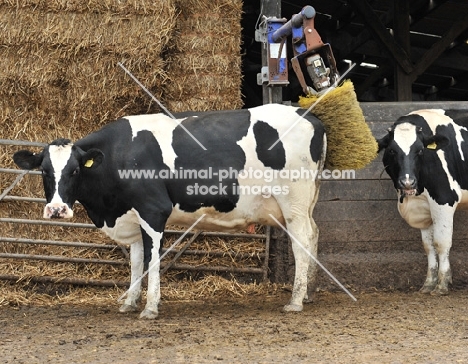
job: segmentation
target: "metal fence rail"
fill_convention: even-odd
[[[186,234],[190,240],[181,248],[170,251],[173,257],[170,262],[161,264],[161,271],[164,272],[169,269],[192,271],[222,272],[260,274],[264,280],[268,277],[268,261],[270,238],[270,230],[267,226],[265,234],[231,233],[196,231],[192,231]],[[45,245],[78,248],[87,248],[111,250],[121,248],[125,259],[119,260],[81,258],[61,256],[8,253],[0,253],[0,259],[38,260],[50,262],[104,264],[120,266],[129,264],[129,255],[125,247],[117,245],[88,243],[86,242],[4,237],[0,236],[0,242],[18,244]],[[265,239],[265,252],[254,254],[231,251],[214,251],[190,250],[189,246],[198,236],[207,237],[219,237],[229,239],[235,238],[252,239]],[[246,267],[204,266],[193,266],[175,262],[182,255],[221,257],[228,255],[242,259],[255,257],[263,260],[262,268]],[[42,198],[8,195],[26,174],[41,175],[40,171],[29,171],[5,168],[0,168],[0,173],[17,174],[16,178],[0,195],[0,203],[6,203],[10,201],[41,203],[47,202]],[[97,229],[94,224],[69,222],[54,220],[40,220],[4,217],[0,217],[0,223],[5,223],[50,226],[70,228]],[[26,277],[27,279],[35,282],[62,283],[85,285],[114,286],[128,286],[128,282],[119,282],[112,280],[104,280],[60,278],[45,276]],[[0,145],[26,146],[33,147],[44,147],[45,143],[0,139]],[[0,276],[0,280],[20,281],[22,277],[5,274]],[[171,230],[165,230],[165,235],[183,235],[184,231]],[[168,251],[164,247],[163,252]]]

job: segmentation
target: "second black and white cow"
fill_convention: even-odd
[[[201,218],[195,228],[200,229],[233,231],[246,228],[254,223],[277,226],[278,220],[301,244],[293,243],[296,267],[294,284],[291,301],[285,307],[285,311],[301,311],[307,292],[307,281],[315,276],[316,265],[309,256],[317,254],[318,230],[312,217],[319,190],[317,174],[322,170],[326,148],[326,138],[323,124],[310,113],[296,107],[270,104],[250,109],[202,113],[176,120],[162,114],[131,116],[113,122],[73,144],[68,140],[60,139],[53,142],[37,154],[24,150],[15,153],[14,160],[19,167],[25,169],[41,168],[47,203],[44,210],[44,218],[69,218],[73,216],[72,206],[77,200],[83,205],[94,224],[119,243],[131,245],[131,287],[120,310],[125,312],[136,310],[141,291],[140,279],[146,267],[155,267],[148,272],[148,289],[146,306],[139,317],[151,319],[157,317],[160,298],[159,248],[166,223],[190,226]]]
[[[424,246],[428,260],[427,278],[420,292],[443,295],[448,293],[448,285],[452,280],[449,256],[452,243],[453,219],[456,208],[468,202],[468,111],[431,109],[415,111],[398,119],[390,129],[386,136],[378,140],[379,150],[384,150],[383,163],[399,195],[398,211],[410,226],[420,229]]]

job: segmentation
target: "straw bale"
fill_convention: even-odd
[[[243,2],[238,0],[213,0],[209,1],[191,0],[176,0],[176,4],[177,8],[181,10],[181,15],[187,17],[192,16],[195,14],[202,14],[208,19],[214,14],[224,15],[228,19],[235,15],[241,16],[242,10]]]
[[[70,8],[68,2],[53,1],[49,2],[30,2],[35,8],[17,6],[8,2],[0,6],[0,45],[0,69],[4,70],[0,75],[0,117],[12,127],[2,130],[2,137],[50,141],[58,137],[66,137],[75,140],[96,129],[111,120],[124,115],[159,111],[152,101],[116,64],[120,61],[146,85],[158,98],[161,94],[163,84],[167,81],[166,67],[162,56],[171,37],[176,20],[176,10],[172,1],[161,2],[156,8],[152,2],[136,2],[124,6],[112,0],[103,8],[100,3],[88,2],[86,13],[70,12],[77,3]],[[151,5],[143,12],[131,12],[131,7],[142,10],[145,5]],[[127,9],[127,13],[115,13],[110,10]],[[108,11],[93,11],[93,5]],[[60,13],[53,12],[54,6]]]
[[[234,0],[217,0],[212,2],[196,1],[178,1],[177,6],[180,11],[180,16],[177,25],[177,38],[167,60],[168,64],[168,72],[171,82],[166,88],[165,100],[171,110],[176,111],[194,110],[199,111],[233,109],[242,107],[242,99],[240,91],[242,78],[240,49],[241,43],[241,28],[240,23],[242,11],[242,1]]]
[[[243,103],[240,97],[240,92],[238,97],[234,97],[237,95],[230,95],[230,99],[220,99],[218,95],[204,95],[201,97],[193,97],[185,96],[185,98],[181,100],[168,100],[167,103],[169,106],[169,108],[175,112],[180,112],[189,110],[202,111],[220,110],[237,109],[242,107]]]
[[[73,12],[84,13],[88,12],[97,13],[106,13],[110,12],[125,15],[133,14],[146,15],[157,15],[163,13],[165,9],[173,6],[174,0],[160,0],[156,1],[152,0],[90,0],[23,0],[0,0],[0,6],[6,6],[19,9],[36,9],[51,12]]]
[[[70,59],[82,50],[87,52],[91,49],[96,48],[101,52],[125,51],[129,54],[148,56],[161,53],[172,36],[176,13],[174,7],[169,7],[157,16],[148,16],[132,15],[124,16],[120,14],[106,13],[97,14],[93,13],[48,13],[36,9],[32,11],[12,9],[5,9],[0,12],[0,45],[26,45],[31,44],[45,46],[50,50],[60,47],[61,58]]]

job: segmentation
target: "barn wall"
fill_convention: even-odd
[[[421,240],[419,230],[409,227],[397,212],[397,197],[389,177],[383,170],[380,154],[377,159],[365,168],[356,172],[356,178],[352,180],[323,180],[319,200],[314,213],[315,219],[320,229],[319,248],[319,260],[344,284],[355,289],[383,289],[392,288],[404,290],[419,289],[425,279],[426,269],[426,259]],[[385,135],[388,127],[400,116],[414,110],[425,108],[468,109],[468,102],[403,103],[362,103],[361,106],[374,136],[381,137]],[[468,279],[468,244],[463,241],[468,234],[468,211],[457,211],[455,218],[454,236],[451,257],[454,287],[466,287]],[[338,289],[334,283],[321,272],[319,284],[322,289]]]

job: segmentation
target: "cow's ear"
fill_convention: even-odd
[[[81,158],[81,162],[84,168],[94,168],[98,166],[102,163],[104,156],[103,152],[99,149],[95,148],[91,148],[83,154]]]
[[[449,144],[449,140],[448,138],[444,136],[439,134],[436,134],[429,137],[425,137],[423,140],[425,148],[432,150],[439,150],[439,149],[443,148]]]
[[[378,144],[378,153],[382,150],[387,148],[389,144],[390,140],[390,134],[388,133],[387,135],[380,139],[376,139],[376,140]]]
[[[30,170],[40,167],[41,164],[43,159],[43,152],[42,152],[38,154],[32,152],[28,150],[21,150],[13,154],[13,159],[16,165],[23,169]]]

